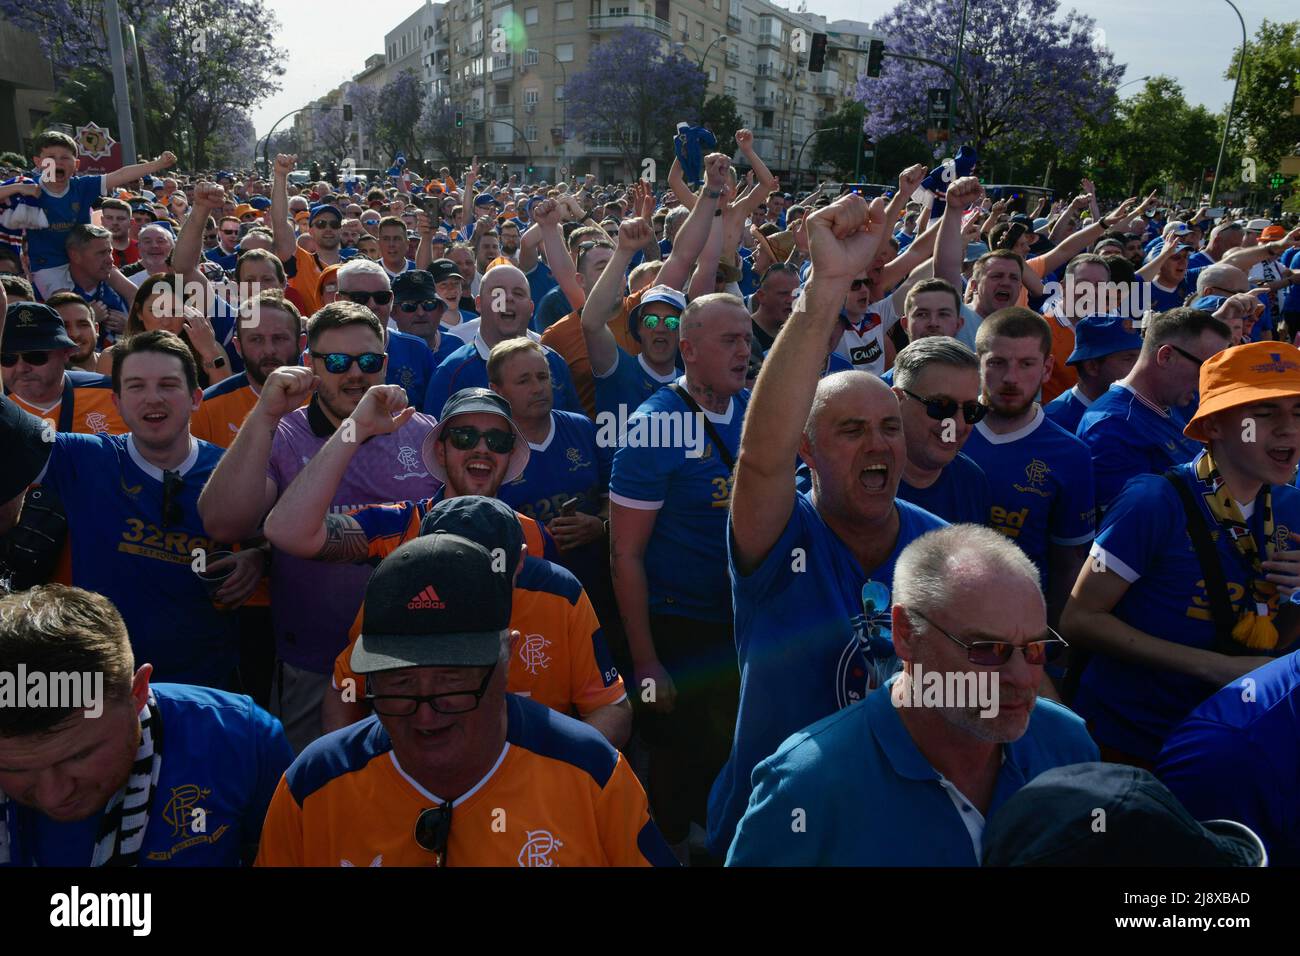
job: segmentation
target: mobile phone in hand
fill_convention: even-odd
[[[562,503],[560,510],[560,515],[564,517],[575,516],[579,498],[575,497]]]

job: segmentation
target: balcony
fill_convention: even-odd
[[[770,77],[775,75],[777,71],[777,64],[769,63],[761,63],[756,66],[755,71],[758,77]]]
[[[495,155],[513,154],[513,141],[497,141],[490,143],[490,152]]]
[[[514,116],[514,107],[512,103],[506,103],[502,104],[497,104],[491,107],[491,116],[495,118],[503,118],[508,119]]]
[[[513,74],[513,57],[510,53],[502,55],[494,55],[492,58],[492,73],[494,79],[509,79]]]
[[[839,87],[838,79],[834,77],[828,77],[824,75],[813,79],[811,87],[811,92],[817,95],[829,96],[833,96],[837,95]]]
[[[435,30],[435,39],[441,42],[446,42],[449,35],[449,20],[446,16],[440,19]]]
[[[742,33],[742,23],[740,17],[732,15],[727,16],[727,30],[729,34],[736,35]]]
[[[634,14],[621,14],[604,16],[596,15],[588,17],[588,30],[594,32],[599,32],[619,30],[627,28],[636,28],[650,30],[668,38],[672,37],[672,28],[669,22],[650,15]]]
[[[471,75],[467,80],[468,85],[470,88],[481,87],[485,85],[485,77],[481,74],[476,75]]]
[[[481,56],[484,49],[484,43],[482,39],[469,42],[465,47],[464,56],[470,58]]]
[[[469,19],[474,20],[481,18],[483,15],[484,7],[482,2],[476,2],[470,7],[469,14]]]
[[[760,32],[757,39],[757,44],[759,48],[766,46],[778,49],[782,48],[782,40],[780,32]]]
[[[738,67],[740,64],[740,57],[738,52],[728,49],[725,54],[725,62],[728,67]]]

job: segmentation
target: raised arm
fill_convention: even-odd
[[[1135,197],[1125,200],[1117,209],[1076,231],[1061,242],[1053,249],[1032,261],[1041,261],[1045,263],[1044,274],[1051,272],[1070,261],[1074,256],[1087,249],[1108,229],[1116,222],[1122,220],[1137,201]]]
[[[225,191],[222,186],[209,182],[200,182],[195,188],[191,213],[179,233],[172,254],[172,270],[185,276],[198,268],[202,252],[202,240],[207,219],[213,209],[220,209],[225,201]]]
[[[201,493],[198,503],[199,514],[209,535],[220,541],[239,541],[252,536],[275,501],[277,490],[276,483],[266,475],[276,430],[281,418],[302,405],[314,390],[317,379],[310,369],[296,366],[277,369],[269,375],[256,404],[240,428],[231,447],[225,452]]]
[[[170,151],[166,151],[152,161],[121,168],[105,175],[105,181],[107,189],[115,189],[148,175],[151,176],[168,168],[175,164],[177,157]]]
[[[737,570],[749,574],[764,560],[786,526],[794,506],[795,486],[792,464],[801,449],[804,430],[826,354],[828,337],[851,284],[865,262],[871,261],[886,231],[884,201],[876,198],[869,207],[860,195],[848,194],[806,217],[813,265],[804,290],[762,366],[746,416],[735,473],[731,512],[746,518],[732,523]]]
[[[714,153],[706,157],[704,164],[705,182],[700,196],[691,208],[691,212],[678,231],[669,258],[661,269],[657,283],[683,290],[692,266],[702,251],[708,238],[716,212],[722,211],[720,205],[729,161],[724,154]]]
[[[297,249],[296,237],[288,216],[287,177],[296,165],[297,155],[277,154],[273,171],[271,215],[275,254],[284,263],[290,262],[295,258]]]
[[[742,222],[751,216],[760,203],[765,201],[779,186],[779,181],[770,171],[762,159],[753,148],[753,133],[748,128],[737,131],[734,138],[741,154],[750,166],[757,184],[735,203],[743,214]]]
[[[684,174],[679,162],[675,157],[668,176],[668,184],[682,205],[689,209],[693,209],[697,198],[684,179]]]
[[[945,210],[938,224],[938,231],[935,241],[933,275],[948,281],[959,291],[962,287],[962,271],[966,242],[962,232],[962,219],[966,208],[979,200],[984,190],[976,177],[963,177],[954,181],[947,189]]]
[[[881,288],[890,288],[901,282],[923,261],[929,257],[934,237],[928,230],[916,238],[903,253],[886,264],[881,274]],[[898,179],[899,189],[887,206],[884,214],[886,236],[890,233],[905,209],[907,201],[928,174],[928,170],[922,164],[915,164],[901,172]]]
[[[356,408],[287,488],[267,517],[265,524],[266,537],[277,547],[300,558],[348,563],[365,559],[368,549],[358,522],[346,515],[330,515],[329,509],[348,466],[360,445],[373,436],[395,432],[412,417],[416,408],[408,406],[405,389],[399,385],[377,385],[370,388]]]
[[[691,277],[689,288],[686,291],[688,300],[712,293],[716,286],[716,277],[720,262],[724,238],[726,231],[724,217],[714,217],[709,235],[701,252],[695,261],[695,269]],[[729,187],[724,186],[724,201]]]
[[[1287,249],[1294,245],[1300,245],[1300,228],[1295,228],[1283,239],[1250,247],[1241,247],[1231,250],[1224,255],[1221,262],[1225,264],[1230,264],[1248,273],[1254,264],[1280,257]]]
[[[607,325],[617,312],[623,296],[625,271],[638,244],[643,241],[645,231],[653,238],[653,230],[643,219],[637,218],[623,221],[620,226],[617,246],[613,256],[594,285],[580,314],[581,324],[593,375],[600,378],[609,373],[617,359],[617,341]]]
[[[578,278],[574,262],[566,249],[561,224],[563,214],[558,202],[548,199],[536,205],[531,215],[540,233],[542,245],[545,250],[547,263],[558,285],[569,302],[576,309],[582,309],[586,295]]]

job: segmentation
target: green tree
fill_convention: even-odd
[[[890,183],[902,169],[916,163],[935,164],[934,149],[921,137],[908,133],[897,133],[884,136],[874,144],[874,159],[863,157],[859,166],[858,156],[859,134],[865,115],[865,108],[862,103],[850,100],[819,123],[819,129],[828,130],[815,136],[804,155],[804,171],[811,171],[814,167],[829,165],[841,179],[852,180],[857,169],[860,180],[871,181],[873,167],[875,171],[874,181]]]
[[[1295,153],[1300,139],[1300,116],[1291,115],[1293,104],[1300,91],[1300,22],[1274,23],[1264,19],[1246,50],[1246,63],[1237,97],[1232,136],[1233,143],[1242,147],[1256,162],[1261,173],[1265,167],[1272,168],[1281,157]],[[1235,80],[1241,54],[1238,48],[1224,77]]]
[[[705,99],[702,108],[701,124],[712,132],[717,140],[717,150],[729,156],[735,156],[737,148],[733,134],[744,126],[738,113],[735,99],[727,94],[711,96]]]

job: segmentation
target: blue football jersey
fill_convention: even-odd
[[[44,184],[38,202],[50,225],[45,229],[28,229],[26,235],[31,269],[33,273],[67,264],[66,241],[73,226],[91,223],[92,202],[107,191],[105,177],[101,175],[72,176],[63,196],[54,196]]]
[[[900,479],[896,495],[898,499],[909,502],[949,523],[986,524],[992,505],[991,491],[988,479],[979,465],[960,451],[942,471],[938,479],[929,487],[922,489],[915,488]]]
[[[595,376],[596,406],[597,415],[604,413],[617,416],[622,408],[624,417],[629,417],[652,395],[664,386],[676,381],[680,373],[675,369],[666,376],[661,377],[647,367],[642,356],[633,357],[620,347],[616,347],[618,351],[616,363],[604,377]]]
[[[42,482],[58,492],[67,515],[72,585],[100,593],[112,600],[126,622],[137,664],[151,663],[158,679],[225,688],[234,676],[238,649],[238,634],[234,612],[217,610],[191,566],[198,548],[209,554],[225,548],[208,537],[197,511],[198,496],[224,451],[220,447],[193,438],[189,457],[176,470],[184,482],[173,503],[179,520],[173,523],[165,516],[163,472],[140,456],[129,434],[117,435],[59,433]]]
[[[387,349],[388,359],[385,378],[386,384],[399,384],[406,390],[409,404],[418,407],[423,398],[435,367],[433,354],[424,339],[389,328]]]
[[[989,481],[992,503],[986,524],[1015,540],[1040,570],[1040,582],[1046,592],[1049,545],[1074,546],[1088,543],[1094,538],[1094,501],[1091,462],[1085,445],[1047,419],[1041,408],[1036,408],[1032,421],[1016,432],[998,436],[988,428],[987,419],[974,426],[962,451],[982,468]]]

